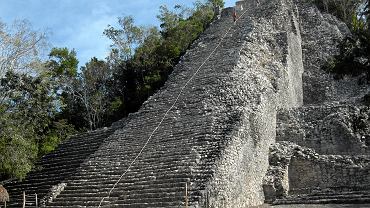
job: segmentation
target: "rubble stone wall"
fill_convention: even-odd
[[[331,156],[332,157],[314,155],[313,157],[306,157],[310,155],[297,155],[293,157],[289,166],[289,178],[290,194],[297,194],[315,191],[322,191],[328,189],[336,191],[361,190],[365,190],[370,188],[370,175],[369,160],[365,158],[358,158],[354,159],[349,157]]]
[[[264,180],[264,191],[267,202],[272,202],[277,199],[286,197],[297,194],[306,194],[324,192],[343,192],[368,190],[370,187],[370,158],[365,155],[354,156],[344,155],[322,155],[309,148],[303,147],[292,142],[284,142],[277,142],[271,149],[269,160],[270,166],[267,174]]]
[[[326,105],[322,106],[309,106],[295,109],[283,110],[278,113],[277,136],[277,141],[290,141],[305,147],[309,147],[321,154],[349,155],[370,154],[370,124],[369,115],[370,109],[365,106],[343,105]]]

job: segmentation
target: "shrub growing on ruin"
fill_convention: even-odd
[[[334,14],[343,13],[341,14],[348,13],[347,16],[339,15],[339,19],[340,18],[345,21],[351,30],[352,35],[344,38],[342,42],[339,45],[339,54],[335,56],[325,64],[324,68],[330,72],[334,73],[336,78],[340,78],[346,75],[351,75],[355,76],[366,73],[366,79],[370,82],[370,45],[369,10],[369,1],[367,0],[365,2],[359,1],[361,2],[353,1],[355,2],[348,1],[351,3],[345,13],[341,5]],[[349,13],[352,13],[351,19],[348,18]]]

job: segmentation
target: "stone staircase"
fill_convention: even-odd
[[[40,199],[46,200],[46,207],[63,207],[67,208],[84,207],[98,207],[102,199],[111,191],[109,198],[105,198],[101,205],[105,207],[184,207],[186,199],[191,204],[198,204],[207,182],[214,173],[215,162],[227,140],[222,140],[227,128],[231,128],[230,117],[236,117],[231,113],[220,121],[224,126],[214,125],[215,119],[205,115],[213,110],[206,108],[203,102],[213,94],[217,94],[221,81],[237,63],[243,38],[248,30],[248,21],[245,17],[241,19],[239,25],[233,25],[231,16],[231,8],[224,10],[221,19],[215,21],[191,47],[180,61],[164,87],[147,101],[138,112],[132,115],[123,128],[110,128],[78,136],[69,140],[60,146],[57,151],[46,156],[39,163],[42,169],[33,171],[23,182],[6,184],[6,188],[10,191],[12,201],[8,207],[19,207],[22,191],[29,193],[37,193]],[[233,26],[224,41],[183,93],[179,101],[165,119],[141,154],[121,179],[122,174],[126,171],[166,112],[171,106],[181,89],[220,41],[230,27]],[[50,195],[52,186],[56,189],[55,193]],[[185,199],[186,185],[189,198]],[[116,184],[115,190],[111,188]]]
[[[181,100],[169,114],[142,153],[122,179],[118,181],[146,142],[152,132],[156,127],[164,114],[170,107],[181,88],[202,63],[219,42],[221,38],[229,27],[232,20],[225,10],[223,18],[213,23],[210,27],[193,45],[177,66],[166,85],[161,91],[149,99],[135,115],[135,119],[128,123],[125,127],[112,135],[109,141],[91,156],[73,177],[68,180],[66,188],[53,202],[49,203],[46,207],[98,207],[103,197],[107,197],[109,192],[117,181],[117,185],[112,191],[109,198],[104,199],[101,207],[185,207],[186,185],[188,189],[188,204],[194,204],[198,202],[207,180],[212,176],[214,162],[217,157],[222,141],[208,139],[203,136],[207,133],[209,121],[203,116],[205,112],[200,100],[206,93],[205,86],[211,86],[214,80],[204,78],[205,74],[201,75],[189,86],[190,90],[184,91]],[[233,27],[226,41],[222,44],[217,52],[203,68],[209,74],[220,73],[224,66],[235,66],[237,58],[236,53],[240,44],[237,40],[242,39]],[[230,56],[220,59],[226,53]],[[220,69],[214,69],[216,65]]]
[[[86,158],[97,150],[102,143],[119,127],[111,127],[109,128],[103,129],[88,133],[78,135],[73,137],[59,145],[59,147],[53,152],[44,156],[41,160],[36,163],[36,168],[21,182],[14,181],[6,184],[5,186],[9,193],[11,200],[8,206],[11,207],[21,207],[23,202],[23,190],[26,195],[26,206],[29,207],[35,206],[35,194],[37,194],[39,202],[49,194],[51,189],[69,178],[74,174],[76,170]]]

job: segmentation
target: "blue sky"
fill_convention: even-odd
[[[48,31],[49,41],[53,47],[63,47],[74,48],[80,61],[80,65],[84,65],[90,58],[94,56],[102,59],[106,57],[110,42],[102,33],[108,24],[113,25],[117,22],[117,17],[132,15],[138,25],[159,25],[156,16],[159,12],[159,6],[164,4],[171,8],[177,4],[191,6],[194,0],[96,0],[0,0],[0,20],[9,25],[15,20],[26,19],[30,21],[34,30],[44,30]],[[226,0],[226,6],[234,6],[235,0]]]

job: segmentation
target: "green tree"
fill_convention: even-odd
[[[54,83],[48,77],[40,76],[32,76],[25,74],[19,74],[8,71],[1,80],[0,87],[0,176],[22,178],[30,171],[33,166],[34,161],[39,157],[53,150],[61,141],[65,139],[71,134],[75,133],[74,127],[70,125],[64,120],[57,119],[58,112],[57,97],[53,96],[52,90]]]
[[[32,28],[30,23],[26,20],[19,20],[14,22],[10,27],[4,23],[0,21],[0,77],[3,77],[7,71],[13,71],[19,73],[19,72],[26,73],[35,73],[35,71],[42,62],[40,56],[46,50],[47,46],[47,41],[46,34],[42,32],[34,31]]]
[[[61,119],[66,119],[68,123],[73,124],[77,128],[81,130],[84,128],[83,117],[83,107],[77,98],[76,95],[78,87],[78,61],[76,53],[74,50],[70,50],[67,48],[53,48],[49,54],[49,59],[45,64],[47,69],[44,76],[49,78],[52,83],[52,95],[56,98],[60,111],[58,117]]]
[[[158,58],[155,53],[158,48],[162,43],[163,40],[160,33],[156,27],[151,27],[144,31],[144,38],[145,36],[143,43],[136,48],[134,58],[133,56],[134,63],[135,63],[137,67],[148,68],[149,68],[155,65]]]
[[[39,148],[38,153],[39,157],[51,152],[64,140],[68,138],[69,136],[77,133],[77,132],[74,125],[68,123],[68,121],[64,119],[58,119],[58,115],[48,126],[45,132],[41,137],[42,142],[40,142],[38,146]]]
[[[54,76],[61,76],[71,78],[71,77],[75,77],[77,76],[78,60],[76,56],[76,52],[73,50],[70,51],[66,48],[53,48],[49,54],[49,60],[47,64]]]
[[[175,6],[175,10],[172,10],[168,9],[166,5],[162,5],[161,7],[160,5],[160,13],[157,17],[161,23],[160,26],[162,30],[162,35],[163,33],[165,37],[167,32],[172,30],[177,27],[180,21],[181,20],[185,18],[184,16],[185,16],[187,10],[185,7],[178,5]]]
[[[224,0],[207,0],[208,2],[209,3],[213,5],[211,6],[217,7],[218,6],[222,8],[223,8],[225,4]]]
[[[88,123],[91,130],[98,128],[103,126],[108,112],[109,106],[108,98],[109,94],[108,89],[108,83],[112,76],[111,68],[107,64],[105,61],[99,60],[94,57],[85,66],[81,68],[81,72],[79,80],[80,86],[79,93],[76,94],[81,102],[85,108],[85,114],[84,118]]]
[[[76,74],[78,61],[75,57],[74,52],[70,52],[66,49],[53,49],[50,54],[50,60],[46,63],[42,62],[41,54],[46,46],[45,34],[33,31],[27,21],[16,22],[10,29],[5,24],[0,23],[0,73],[0,179],[12,177],[22,179],[32,168],[35,160],[39,157],[55,148],[60,142],[68,137],[75,129],[64,120],[59,118],[60,112],[63,107],[61,92],[65,89],[67,77],[72,77]]]
[[[144,31],[143,27],[139,27],[134,25],[134,20],[132,16],[122,17],[118,18],[118,21],[120,28],[115,28],[109,25],[107,29],[105,29],[104,33],[107,37],[113,41],[111,47],[117,51],[120,58],[124,60],[128,60],[132,58],[135,46],[140,45],[143,41],[143,37]]]
[[[55,114],[56,107],[53,102],[53,98],[49,96],[49,89],[48,83],[43,80],[39,77],[34,77],[24,74],[16,74],[8,70],[4,78],[1,79],[0,92],[1,99],[0,108],[0,151],[1,155],[0,166],[0,172],[8,176],[23,178],[28,171],[32,168],[34,160],[38,157],[38,148],[42,142],[42,136],[45,132],[51,120],[51,115]]]

